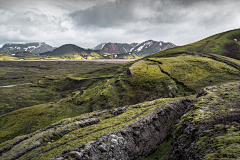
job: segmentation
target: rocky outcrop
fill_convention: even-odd
[[[97,118],[85,118],[83,119],[75,119],[74,121],[70,121],[67,119],[55,124],[36,132],[32,134],[19,139],[15,141],[8,146],[4,148],[0,149],[0,153],[1,159],[5,159],[12,160],[16,159],[36,148],[40,147],[42,145],[47,142],[51,143],[51,140],[55,139],[59,137],[62,137],[67,134],[81,127],[83,127],[98,123],[101,120]],[[6,152],[11,149],[11,153],[4,153]]]
[[[174,131],[173,141],[172,142],[173,146],[171,151],[168,156],[167,160],[190,160],[213,159],[237,159],[240,157],[239,153],[240,147],[239,143],[240,139],[239,135],[240,127],[239,91],[240,83],[236,83],[230,84],[225,84],[221,86],[206,87],[204,90],[200,90],[197,96],[195,104],[193,105],[194,109],[188,112],[181,118],[180,123],[175,126]]]
[[[124,106],[126,107],[121,107],[114,110],[112,113],[114,116],[118,115],[126,111],[126,109],[130,106]]]
[[[180,100],[174,101],[160,108],[156,109],[150,114],[142,118],[137,122],[115,132],[109,133],[99,137],[92,142],[88,145],[66,151],[61,155],[52,158],[52,160],[57,159],[66,159],[70,156],[72,158],[84,160],[93,159],[93,160],[102,159],[139,159],[144,156],[148,155],[157,149],[159,144],[162,143],[169,134],[169,131],[172,125],[176,123],[179,119],[185,112],[186,109],[191,109],[191,103],[194,101],[187,99]]]

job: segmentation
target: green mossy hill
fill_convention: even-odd
[[[220,55],[237,59],[240,59],[240,29],[234,29],[236,30],[232,30],[214,35],[197,42],[186,45],[173,48],[157,53],[153,55],[149,56],[150,58],[159,57],[170,57],[183,54],[190,53],[199,53],[197,52],[206,53],[210,53]]]
[[[0,54],[0,60],[18,60],[20,59],[7,54]]]
[[[106,69],[88,74],[82,75],[73,75],[66,78],[57,80],[50,77],[46,77],[38,81],[39,82],[31,86],[35,86],[47,88],[51,88],[54,90],[62,92],[68,90],[75,89],[71,96],[65,98],[60,101],[59,104],[70,104],[80,108],[86,112],[90,112],[95,110],[104,109],[123,106],[125,105],[134,104],[148,100],[153,100],[159,98],[169,98],[186,95],[194,93],[194,90],[189,88],[185,86],[181,83],[176,82],[168,75],[162,72],[160,68],[158,63],[147,60],[135,63],[133,62],[120,66],[122,67],[115,67]],[[235,76],[233,75],[231,78]]]
[[[63,106],[54,104],[42,105],[30,107],[10,113],[1,118],[1,126],[5,126],[1,130],[1,139],[11,136],[11,131],[18,130],[24,132],[19,129],[26,130],[31,127],[35,131],[27,135],[16,137],[13,139],[0,144],[0,151],[1,159],[17,158],[22,159],[26,159],[30,158],[37,159],[49,159],[62,154],[67,148],[75,148],[85,144],[89,144],[94,139],[106,133],[116,131],[128,125],[132,124],[138,120],[173,100],[182,99],[180,98],[169,98],[165,99],[159,99],[152,101],[137,104],[115,109],[102,110],[80,115],[76,117],[63,119],[70,116],[69,111],[69,106]],[[34,119],[34,123],[29,124],[30,122],[27,117]],[[54,122],[56,122],[49,126],[47,125]],[[57,112],[61,109],[61,113]],[[36,129],[43,128],[36,131]]]
[[[146,60],[142,60],[137,62],[133,62],[117,67],[110,68],[88,74],[80,75],[73,75],[60,79],[54,79],[51,77],[46,77],[31,86],[42,87],[62,92],[68,90],[74,90],[71,96],[61,100],[60,104],[70,104],[82,108],[87,112],[96,110],[122,106],[160,98],[174,97],[188,95],[194,93],[195,89],[206,86],[212,83],[216,83],[231,80],[239,79],[239,70],[236,68],[223,62],[217,61],[207,57],[202,57],[198,55],[183,56],[166,58],[150,58]],[[231,60],[236,64],[239,60]]]
[[[217,61],[210,58],[204,57],[202,57],[198,55],[193,55],[195,56],[183,56],[167,58],[148,58],[151,60],[160,63],[159,66],[163,72],[168,74],[169,75],[173,78],[182,83],[190,88],[196,88],[208,85],[210,82],[213,83],[218,81],[222,81],[226,80],[233,79],[239,76],[239,70],[236,68],[222,62]],[[240,61],[234,60],[232,61],[236,61],[239,63]]]
[[[34,62],[32,61],[1,61],[0,64],[0,115],[8,113],[15,110],[39,104],[44,104],[50,102],[57,102],[61,99],[71,95],[75,91],[65,89],[65,91],[59,92],[60,86],[55,89],[51,88],[52,87],[47,88],[43,86],[39,87],[29,87],[29,83],[36,82],[42,78],[50,76],[49,81],[56,83],[65,78],[66,76],[74,74],[84,74],[110,67],[118,66],[118,64],[107,63],[91,62],[82,62],[76,61],[72,62],[66,61],[49,61],[51,62],[41,61]],[[1,87],[3,86],[14,85],[16,84],[27,84],[11,87]],[[69,84],[64,85],[70,85]]]
[[[240,158],[240,134],[240,122],[239,118],[240,114],[239,103],[240,96],[239,92],[240,82],[234,82],[228,83],[222,85],[206,87],[201,94],[201,96],[197,98],[193,107],[194,109],[189,111],[181,118],[179,123],[175,127],[174,131],[173,148],[171,154],[169,155],[169,159],[175,159],[178,157],[182,157],[182,159],[202,159],[206,160],[211,159],[222,159],[220,160],[229,159],[236,159]],[[174,151],[178,150],[178,152]]]
[[[30,133],[37,130],[38,129],[45,127],[62,119],[79,115],[81,114],[81,110],[80,109],[70,105],[60,105],[54,104],[53,102],[48,104],[43,104],[16,110],[7,114],[0,116],[0,126],[1,130],[0,135],[0,142],[2,142],[13,138],[17,136]]]
[[[137,59],[142,58],[134,53],[128,54],[130,53],[125,53],[127,54],[118,54],[115,56],[113,55],[114,58],[121,59]]]
[[[203,87],[212,83],[216,83],[235,79],[239,79],[238,71],[237,69],[222,62],[216,61],[210,58],[198,56],[199,55],[190,56],[185,56],[165,58],[151,58],[148,60],[133,62],[119,66],[114,67],[87,74],[79,75],[72,75],[65,78],[63,77],[53,77],[49,76],[42,79],[31,86],[34,88],[46,88],[50,90],[58,92],[60,94],[68,91],[72,92],[59,101],[55,101],[56,105],[56,115],[62,115],[62,110],[58,109],[58,105],[64,107],[69,106],[66,115],[64,112],[64,117],[70,116],[69,117],[75,116],[78,114],[104,109],[110,109],[115,107],[119,107],[127,105],[134,104],[148,100],[153,100],[159,98],[166,98],[186,96],[194,93],[196,88]],[[44,118],[52,122],[59,120],[58,116],[55,117],[50,114],[46,114]],[[15,135],[21,134],[21,132],[16,132],[9,128],[9,131],[13,132],[12,136]],[[38,130],[42,123],[39,123]]]
[[[217,83],[226,81],[239,79],[239,70],[227,64],[206,57],[202,57],[198,55],[183,56],[166,58],[150,58],[147,60],[140,60],[142,61],[128,63],[120,66],[114,67],[87,74],[79,75],[72,75],[65,78],[50,77],[46,77],[40,80],[32,86],[50,89],[54,91],[60,92],[72,91],[72,93],[56,103],[62,105],[69,105],[79,109],[80,113],[90,112],[103,109],[111,109],[111,108],[134,104],[145,101],[160,98],[166,98],[179,97],[194,94],[196,89],[206,86],[212,83]]]

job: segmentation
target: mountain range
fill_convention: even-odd
[[[31,52],[36,54],[43,53],[45,52],[54,50],[55,48],[43,42],[35,42],[31,43],[17,44],[4,44],[2,47],[2,49],[12,49],[17,50],[22,52],[26,51]]]
[[[160,51],[174,47],[176,46],[172,43],[166,42],[149,40],[142,43],[133,43],[129,44],[125,43],[103,43],[97,46],[92,49],[85,49],[80,47],[73,44],[66,44],[56,48],[53,47],[44,43],[37,43],[15,44],[5,44],[0,51],[3,53],[17,57],[16,55],[20,53],[23,55],[28,52],[28,57],[30,57],[30,52],[39,55],[41,59],[45,57],[53,59],[77,59],[81,60],[88,59],[137,59],[141,57],[147,56]],[[32,58],[38,58],[34,55],[32,55]]]
[[[170,48],[175,47],[177,46],[169,42],[166,42],[149,40],[141,43],[133,43],[129,44],[125,43],[102,43],[92,49],[97,50],[103,50],[104,52],[111,53],[116,53],[120,54],[127,53],[134,53],[139,56],[142,57],[144,57]]]

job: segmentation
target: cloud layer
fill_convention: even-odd
[[[221,0],[217,1],[205,0],[194,1],[190,0],[133,0],[67,0],[69,1],[61,0],[41,0],[36,2],[29,0],[18,1],[16,0],[5,0],[0,2],[0,44],[15,42],[29,42],[38,41],[45,42],[54,46],[59,46],[68,43],[72,43],[87,48],[93,47],[103,42],[118,42],[122,43],[141,42],[150,39],[166,41],[181,45],[197,41],[210,35],[232,29],[239,28],[240,24],[240,12],[238,8],[240,2],[236,0],[226,1]]]

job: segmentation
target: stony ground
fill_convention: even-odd
[[[181,118],[179,123],[175,127],[173,141],[173,147],[168,159],[169,160],[187,159],[191,160],[210,159],[216,159],[227,160],[240,158],[240,104],[239,100],[240,96],[240,82],[235,82],[233,83],[229,83],[217,86],[206,87],[198,96],[199,96],[193,106],[194,109],[189,111]]]

